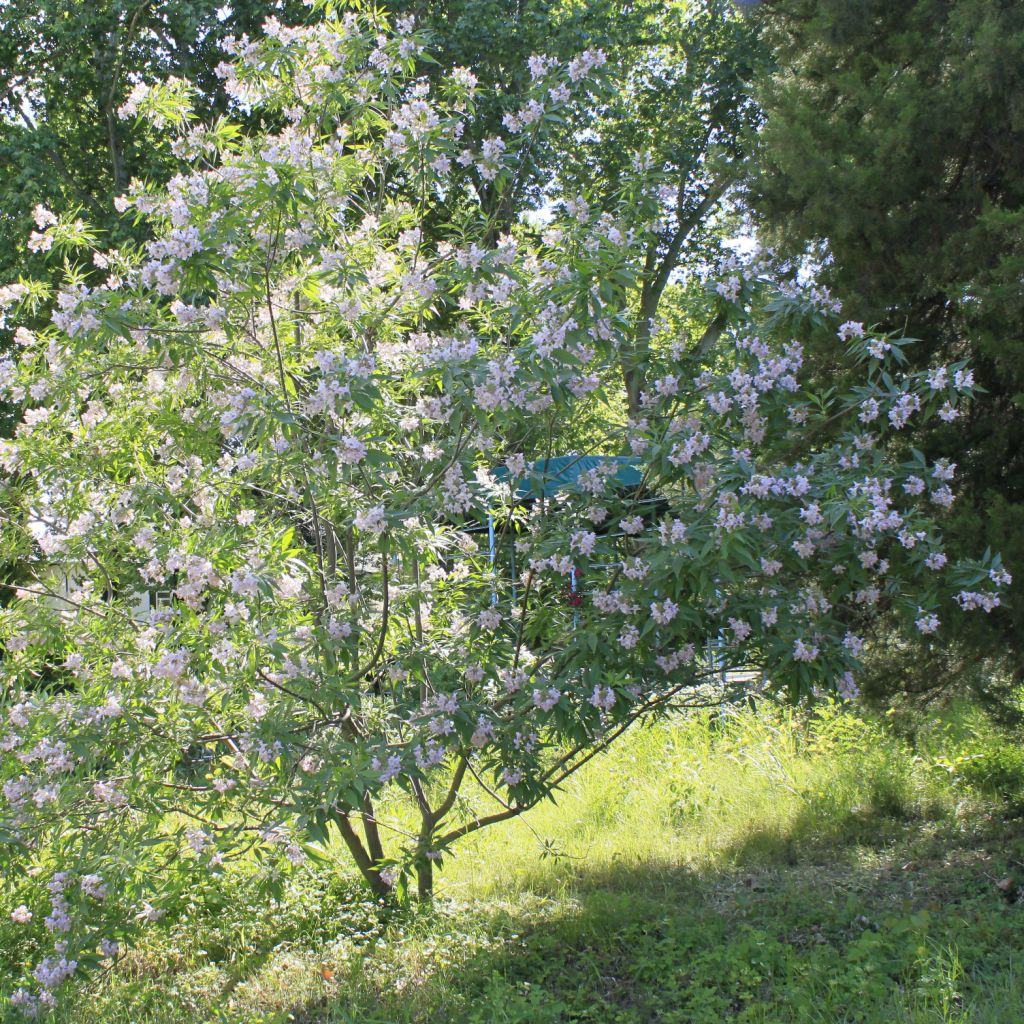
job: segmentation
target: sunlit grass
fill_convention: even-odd
[[[936,820],[955,815],[967,795],[956,792],[880,726],[830,708],[808,725],[790,711],[699,716],[640,729],[588,767],[557,796],[557,802],[540,806],[523,819],[483,833],[465,846],[444,874],[446,892],[485,894],[522,890],[563,892],[578,867],[592,875],[628,862],[696,870],[721,869],[819,856],[846,857],[859,841],[877,842],[881,831],[897,832],[906,818]]]

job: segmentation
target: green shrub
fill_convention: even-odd
[[[963,756],[956,765],[956,775],[968,786],[988,795],[995,796],[1018,808],[1024,808],[1024,748],[1002,746]]]

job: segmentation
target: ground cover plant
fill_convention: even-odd
[[[717,637],[727,665],[758,665],[766,692],[808,701],[827,688],[851,697],[867,625],[882,612],[916,638],[938,638],[946,615],[995,608],[1010,577],[992,552],[954,565],[943,549],[940,518],[953,502],[955,466],[900,441],[911,422],[957,420],[975,388],[962,361],[904,374],[906,339],[866,330],[821,289],[776,285],[761,266],[730,262],[707,288],[724,326],[713,355],[666,328],[652,331],[641,357],[625,329],[664,197],[662,169],[640,159],[603,209],[583,195],[557,197],[550,219],[497,234],[480,196],[511,187],[538,134],[574,105],[599,104],[610,83],[602,51],[529,62],[533,93],[502,134],[470,149],[462,139],[475,110],[475,76],[455,68],[433,89],[417,74],[423,46],[412,21],[325,9],[325,20],[300,30],[272,24],[262,42],[234,41],[237,60],[219,68],[237,101],[273,126],[247,138],[230,121],[194,122],[186,82],[137,87],[122,111],[168,127],[183,170],[163,189],[137,183],[121,201],[152,228],[147,242],[108,251],[79,219],[39,209],[32,246],[67,260],[63,284],[26,281],[10,287],[18,355],[2,363],[3,382],[22,419],[0,454],[6,477],[1,542],[25,575],[2,614],[4,698],[2,845],[5,868],[44,882],[48,896],[12,907],[16,924],[40,920],[51,938],[10,1000],[36,1014],[77,970],[109,967],[144,924],[180,917],[232,861],[260,864],[255,881],[267,898],[282,894],[290,874],[337,836],[376,898],[433,893],[435,868],[467,836],[533,808],[638,721],[663,710],[714,702],[703,644]],[[803,336],[837,335],[861,381],[846,394],[821,393],[801,380]],[[564,454],[563,419],[602,421],[592,463],[559,493],[549,492],[551,456]],[[623,374],[640,396],[621,416]],[[520,568],[506,572],[495,561],[498,542]],[[466,787],[490,798],[489,809],[469,808]]]
[[[341,848],[332,850],[333,870],[304,870],[291,879],[280,900],[268,903],[255,883],[254,865],[240,865],[211,883],[180,921],[165,921],[109,973],[74,985],[56,1019],[92,1024],[188,1024],[208,1021],[390,1024],[460,1022],[780,1022],[966,1022],[1010,1024],[1024,1012],[1024,978],[1018,955],[1024,935],[1024,900],[1004,882],[1024,885],[1024,826],[1017,810],[966,779],[956,765],[1015,751],[1018,738],[994,729],[970,706],[918,721],[912,741],[891,724],[827,705],[812,715],[779,708],[705,713],[640,729],[584,769],[559,798],[468,842],[442,877],[433,907],[388,908],[364,897]],[[16,950],[25,955],[26,932],[9,922],[2,927],[3,971],[15,972]]]

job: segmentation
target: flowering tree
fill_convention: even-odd
[[[952,501],[953,465],[888,454],[911,418],[954,415],[973,384],[962,365],[899,377],[902,339],[875,336],[849,321],[839,329],[865,380],[848,398],[827,400],[800,388],[801,332],[836,328],[836,305],[825,295],[778,291],[753,268],[730,268],[713,293],[734,326],[713,367],[700,367],[683,339],[655,335],[637,418],[609,416],[595,455],[631,454],[641,480],[622,487],[618,462],[600,461],[556,492],[546,476],[566,420],[622,406],[619,358],[649,231],[657,230],[659,180],[640,166],[612,209],[593,210],[581,196],[562,203],[549,223],[495,238],[467,189],[454,222],[437,223],[431,214],[466,175],[507,188],[544,124],[601,87],[599,51],[566,63],[531,60],[534,93],[511,134],[469,151],[459,141],[473,110],[473,75],[456,69],[432,95],[415,76],[421,43],[407,22],[390,31],[370,15],[336,18],[329,8],[321,25],[296,31],[271,23],[265,42],[236,41],[237,62],[220,69],[235,98],[279,127],[255,139],[191,121],[183,82],[134,93],[126,110],[171,127],[184,170],[161,191],[135,185],[125,200],[153,229],[144,247],[102,252],[85,226],[38,209],[34,246],[75,257],[91,249],[92,268],[71,263],[58,294],[24,281],[3,291],[37,327],[17,328],[18,359],[0,363],[0,382],[25,411],[14,440],[4,443],[3,552],[24,562],[31,577],[4,611],[1,849],[14,882],[14,913],[44,951],[14,1002],[33,1012],[69,975],[114,954],[137,923],[161,917],[196,880],[236,856],[260,857],[271,881],[338,833],[369,886],[381,896],[412,873],[426,896],[435,865],[458,838],[532,807],[638,718],[687,700],[712,673],[700,652],[708,637],[724,636],[731,663],[763,665],[770,684],[800,698],[823,686],[852,694],[863,622],[885,608],[919,634],[936,634],[943,602],[991,609],[1007,577],[997,559],[947,566],[934,516]],[[418,824],[388,822],[379,809],[389,790],[403,790]],[[517,571],[494,565],[480,528],[488,517]],[[167,598],[142,615],[138,595],[157,591]],[[572,603],[552,598],[576,580]]]

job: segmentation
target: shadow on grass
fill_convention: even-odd
[[[851,806],[836,807],[827,792],[803,794],[800,807],[790,819],[775,817],[749,828],[738,838],[721,851],[723,862],[743,866],[797,865],[806,862],[847,860],[863,848],[883,848],[897,842],[916,839],[922,825],[942,823],[944,814],[930,814],[893,789],[880,787],[871,791],[862,803]]]
[[[963,836],[905,844],[896,859],[828,866],[800,859],[789,865],[786,836],[751,838],[761,867],[703,871],[655,862],[590,867],[561,864],[571,896],[556,901],[528,894],[506,907],[440,903],[432,911],[410,912],[384,952],[367,955],[340,974],[322,996],[296,1003],[286,1019],[301,1024],[672,1024],[824,1022],[971,1021],[1007,1024],[1024,1018],[1024,975],[1012,965],[1024,940],[1024,906],[1009,906],[992,880],[1024,853],[1024,831],[1018,822],[981,838]],[[766,862],[780,842],[784,861]]]
[[[1024,822],[993,820],[975,829],[913,815],[916,805],[889,798],[883,786],[852,808],[833,803],[827,792],[806,794],[791,816],[756,822],[713,851],[716,868],[646,857],[620,855],[600,864],[569,858],[526,865],[506,889],[481,898],[450,890],[432,908],[382,907],[367,900],[351,878],[311,872],[301,891],[280,908],[237,886],[232,903],[193,918],[181,936],[172,932],[136,970],[126,963],[107,1007],[85,1003],[76,1024],[479,1024],[777,1024],[850,1021],[874,1024],[1013,1024],[1024,1019],[1024,972],[1011,966],[1024,944],[1024,904],[1010,904],[995,883],[1024,863]],[[674,827],[707,831],[708,822],[697,813],[675,817]],[[185,935],[200,935],[205,960],[197,962]],[[990,1013],[977,1007],[984,994],[1002,993]],[[181,948],[181,961],[171,966],[163,957]]]

